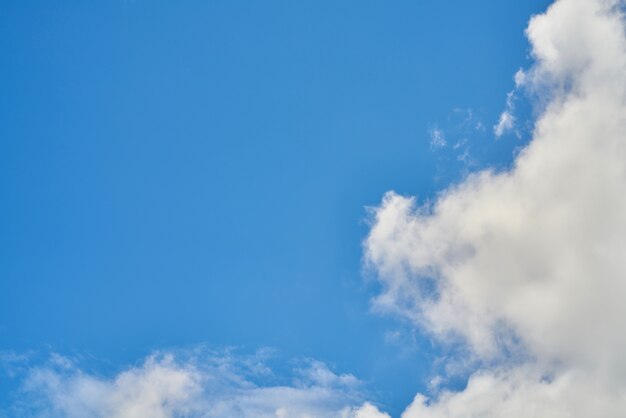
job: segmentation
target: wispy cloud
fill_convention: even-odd
[[[402,418],[455,418],[468,416],[518,418],[533,416],[582,418],[622,416],[626,410],[626,304],[626,262],[623,255],[626,250],[626,95],[626,30],[620,0],[559,0],[544,14],[532,18],[527,30],[535,63],[528,71],[517,73],[516,82],[545,102],[539,103],[540,114],[530,144],[519,154],[511,171],[497,173],[489,170],[475,173],[460,184],[443,192],[433,204],[419,205],[415,199],[389,192],[376,212],[365,247],[368,262],[376,269],[385,290],[376,300],[376,308],[403,315],[444,344],[463,344],[463,354],[448,361],[464,363],[472,374],[465,389],[457,392],[441,391],[430,400],[419,393]],[[496,136],[514,127],[512,95],[495,130]]]
[[[514,115],[515,109],[515,89],[507,94],[507,98],[505,110],[501,114],[499,118],[498,122],[493,128],[495,136],[498,138],[505,134],[507,132],[514,130],[516,123],[516,119]]]
[[[447,144],[444,131],[436,126],[429,130],[430,142],[431,148],[435,149],[445,147]]]
[[[111,377],[90,374],[80,368],[70,359],[55,354],[44,364],[23,366],[23,384],[17,397],[18,401],[8,412],[13,417],[68,418],[135,418],[139,417],[162,418],[186,417],[193,418],[271,418],[339,417],[344,418],[389,418],[371,404],[363,401],[360,381],[352,375],[334,373],[323,363],[310,360],[295,369],[289,382],[283,382],[284,378],[274,376],[263,355],[239,356],[229,351],[215,351],[197,350],[193,352],[157,353],[148,357],[142,364],[131,367]]]
[[[452,109],[445,117],[443,122],[432,123],[428,131],[431,150],[436,163],[436,174],[434,179],[436,183],[443,182],[448,183],[451,179],[463,177],[471,170],[475,170],[480,164],[480,155],[485,149],[487,142],[485,128],[479,112],[471,108],[457,108]]]

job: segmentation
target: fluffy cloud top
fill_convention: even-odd
[[[621,1],[613,0],[558,0],[543,14],[532,18],[527,30],[536,64],[516,77],[516,81],[536,98],[541,110],[530,144],[521,152],[510,172],[476,172],[461,183],[442,192],[432,203],[417,204],[416,199],[388,193],[375,213],[371,231],[365,243],[366,259],[378,272],[384,291],[375,301],[377,308],[405,315],[440,341],[465,343],[475,364],[491,364],[476,371],[463,392],[444,392],[429,402],[420,394],[403,416],[407,418],[455,417],[617,417],[626,412],[626,257],[626,119],[626,30]]]

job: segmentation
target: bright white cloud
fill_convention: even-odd
[[[391,418],[388,414],[380,412],[376,407],[366,402],[364,405],[354,411],[352,417],[355,418]]]
[[[429,402],[420,394],[402,417],[407,418],[506,417],[563,417],[574,418],[623,416],[626,409],[626,303],[626,115],[626,28],[619,0],[558,0],[543,14],[532,18],[527,30],[536,64],[529,70],[518,74],[515,80],[536,97],[541,110],[531,141],[509,172],[476,172],[461,183],[442,192],[432,203],[418,204],[416,199],[388,193],[375,212],[371,231],[365,243],[366,259],[378,272],[384,291],[375,301],[376,308],[404,315],[441,341],[466,343],[474,365],[481,365],[462,392],[443,392]]]
[[[172,354],[159,354],[151,356],[142,364],[124,371],[111,378],[88,374],[63,357],[55,356],[46,365],[28,369],[19,398],[21,402],[10,411],[11,416],[46,418],[128,418],[144,417],[157,418],[326,418],[389,418],[369,403],[364,403],[358,389],[360,383],[353,375],[337,375],[321,362],[309,361],[304,368],[295,371],[298,378],[289,384],[259,385],[256,380],[268,381],[275,377],[259,356],[239,357],[226,353],[195,356],[184,355],[185,361],[180,361]]]

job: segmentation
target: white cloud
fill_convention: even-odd
[[[471,377],[466,389],[460,392],[442,392],[437,400],[430,402],[422,395],[418,395],[401,417],[406,418],[448,418],[463,417],[498,418],[537,417],[562,418],[585,417],[614,418],[623,416],[626,406],[626,400],[621,389],[611,388],[596,380],[590,381],[587,375],[570,371],[561,374],[553,380],[548,380],[530,366],[507,370],[477,373]]]
[[[512,130],[515,126],[516,119],[513,113],[513,109],[508,109],[502,112],[499,118],[498,122],[494,127],[494,134],[498,137],[502,136],[505,133]]]
[[[391,418],[388,414],[380,412],[376,407],[366,402],[364,405],[357,409],[353,413],[353,418]]]
[[[432,203],[419,205],[415,199],[388,193],[374,215],[372,229],[365,243],[366,259],[377,271],[384,290],[374,303],[377,309],[403,315],[441,341],[466,344],[475,371],[466,389],[459,392],[442,392],[430,401],[419,394],[402,417],[407,418],[506,417],[563,417],[574,418],[623,416],[626,409],[626,260],[626,78],[626,47],[624,18],[618,0],[559,0],[544,14],[532,18],[527,31],[536,65],[516,75],[516,81],[535,96],[541,111],[530,143],[519,155],[512,170],[504,172],[483,171],[444,191]]]
[[[511,131],[515,128],[516,120],[514,115],[515,107],[514,98],[515,100],[515,89],[507,94],[507,99],[505,111],[502,112],[499,118],[498,122],[494,127],[494,133],[496,137],[500,137],[507,132]],[[516,75],[516,84],[518,83],[518,79],[521,80],[520,71]]]
[[[139,417],[162,418],[184,417],[189,418],[370,418],[389,418],[369,403],[364,403],[358,389],[360,382],[353,375],[337,375],[321,362],[313,361],[307,362],[306,367],[296,371],[299,378],[288,384],[263,385],[255,383],[259,376],[266,380],[273,377],[270,369],[257,357],[238,357],[228,353],[195,356],[184,355],[182,362],[174,354],[151,355],[143,364],[128,369],[111,378],[88,374],[63,357],[55,355],[47,364],[29,369],[19,396],[21,402],[13,406],[10,416],[46,418],[135,418]]]

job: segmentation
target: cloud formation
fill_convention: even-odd
[[[526,29],[535,62],[532,68],[517,75],[515,81],[535,98],[540,111],[531,142],[517,158],[512,169],[505,172],[481,171],[442,192],[433,202],[418,203],[416,199],[389,192],[374,213],[372,228],[365,244],[366,260],[376,269],[384,292],[374,301],[377,309],[402,315],[443,343],[462,344],[468,351],[465,360],[476,368],[464,391],[440,393],[431,400],[419,394],[403,418],[517,417],[617,417],[626,412],[626,257],[626,86],[626,45],[623,3],[617,0],[558,0],[543,14],[533,17]]]
[[[508,172],[481,171],[442,192],[433,202],[420,203],[414,198],[388,193],[374,213],[372,228],[365,244],[366,260],[377,272],[384,291],[375,300],[376,309],[404,316],[443,344],[461,345],[449,368],[471,368],[467,387],[457,391],[445,389],[445,376],[434,376],[432,398],[418,393],[402,418],[613,418],[623,416],[626,406],[626,252],[626,25],[620,0],[558,0],[543,14],[532,18],[527,30],[535,65],[516,76],[516,85],[530,93],[541,110],[531,140]],[[179,356],[167,353],[150,356],[145,362],[109,378],[87,373],[69,360],[58,356],[46,365],[28,369],[18,401],[10,412],[11,417],[114,418],[148,417],[235,418],[390,418],[363,399],[355,376],[335,374],[322,363],[310,361],[288,382],[277,379],[261,358],[224,355]],[[433,131],[433,146],[445,146],[444,133]]]
[[[364,403],[358,389],[360,382],[350,374],[337,375],[321,362],[309,361],[295,372],[296,377],[288,384],[263,385],[254,383],[258,380],[270,381],[274,378],[272,370],[265,365],[263,355],[243,357],[227,353],[202,352],[191,355],[187,354],[160,353],[148,357],[143,364],[128,369],[110,378],[89,374],[79,368],[69,359],[56,355],[43,366],[28,368],[17,404],[8,412],[10,416],[48,418],[133,418],[141,417],[160,418],[184,417],[189,418],[332,418],[390,418],[368,403]]]
[[[515,97],[515,89],[507,94],[506,108],[501,114],[499,118],[498,122],[494,127],[494,133],[496,137],[501,137],[505,133],[514,129],[515,125],[516,119],[514,115],[515,107],[514,101]],[[516,79],[517,82],[517,76]]]

